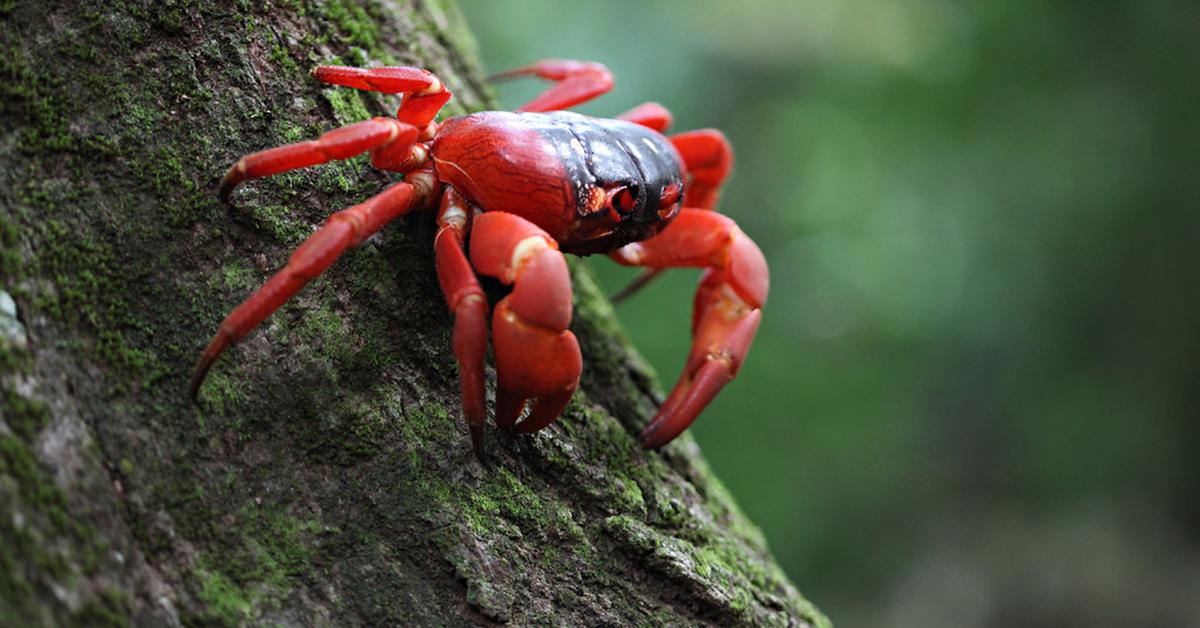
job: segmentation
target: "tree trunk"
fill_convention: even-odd
[[[490,105],[466,29],[451,0],[222,2],[41,3],[0,1],[0,201],[0,399],[0,624],[333,624],[828,624],[793,588],[687,435],[661,453],[643,452],[632,437],[654,411],[661,394],[646,364],[629,347],[584,263],[574,263],[575,323],[585,359],[582,387],[556,426],[528,437],[489,433],[490,466],[475,461],[461,418],[449,320],[434,274],[431,217],[423,213],[398,222],[350,253],[219,362],[194,406],[184,394],[190,367],[223,316],[285,262],[289,252],[329,214],[377,192],[388,179],[360,158],[251,183],[236,195],[234,210],[217,203],[213,188],[227,166],[243,153],[314,136],[335,126],[394,111],[397,99],[320,86],[306,72],[317,63],[418,65],[434,70],[455,92],[449,115]]]

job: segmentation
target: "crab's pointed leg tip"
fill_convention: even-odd
[[[230,181],[228,177],[222,179],[222,181],[218,189],[217,196],[219,201],[227,205],[232,205],[231,200],[231,196],[238,183]]]
[[[484,445],[484,435],[483,431],[484,427],[482,424],[471,424],[469,427],[473,451],[476,458],[483,466],[488,466],[489,463]]]
[[[193,375],[188,390],[188,399],[191,404],[197,404],[198,402],[199,391],[203,380],[203,375]]]
[[[658,449],[658,445],[653,438],[653,435],[656,430],[653,427],[653,423],[642,430],[637,437],[639,442],[643,449],[650,450]]]
[[[230,197],[236,187],[247,179],[247,165],[246,158],[242,158],[233,165],[222,178],[218,191],[218,198],[227,205],[230,201]]]
[[[211,358],[206,354],[201,357],[194,369],[189,384],[188,392],[190,401],[194,404],[198,402],[199,393],[208,372],[216,358]]]

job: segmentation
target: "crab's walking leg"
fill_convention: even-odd
[[[733,162],[733,151],[728,141],[720,131],[713,129],[702,129],[673,135],[668,138],[679,152],[687,168],[689,181],[685,191],[684,206],[705,209],[713,209],[718,199],[720,189],[732,168]]]
[[[693,345],[684,370],[678,382],[651,422],[640,435],[644,448],[658,448],[669,442],[686,429],[711,400],[736,374],[752,342],[761,319],[761,309],[768,291],[768,269],[761,251],[729,218],[715,212],[687,208],[659,235],[644,242],[630,244],[611,254],[619,263],[657,268],[682,267],[707,267],[695,296],[692,327]]]
[[[422,129],[431,123],[440,109],[453,96],[437,76],[426,70],[413,67],[393,67],[361,68],[342,66],[318,66],[312,70],[312,75],[322,82],[350,87],[362,90],[390,94],[406,94],[397,113],[397,119]]]
[[[435,186],[432,173],[419,172],[409,176],[409,181],[397,184],[360,204],[333,214],[324,225],[296,249],[285,268],[277,273],[225,318],[196,365],[190,384],[191,397],[195,398],[210,367],[227,347],[240,340],[308,282],[321,274],[347,249],[357,245],[392,220],[427,202]]]
[[[617,118],[647,127],[660,133],[664,133],[669,128],[673,121],[673,116],[667,109],[657,102],[647,102],[621,114]]]
[[[465,238],[470,218],[469,205],[461,195],[451,188],[447,188],[442,200],[437,219],[439,227],[435,241],[437,271],[444,296],[455,317],[452,346],[459,367],[463,413],[470,430],[474,450],[478,458],[483,459],[483,428],[486,417],[484,362],[487,346],[487,331],[486,327],[488,306],[485,296],[464,253]]]
[[[718,199],[721,186],[732,169],[733,153],[729,142],[720,131],[713,129],[704,129],[671,135],[669,139],[680,153],[686,167],[688,180],[685,190],[684,207],[713,210]],[[664,268],[649,268],[612,296],[611,301],[617,303],[633,295],[661,274]],[[656,119],[650,106],[655,103],[648,103],[621,115],[622,119],[627,119],[651,128]]]
[[[534,76],[557,82],[555,84],[517,110],[527,112],[543,112],[561,110],[592,99],[611,90],[614,83],[613,74],[601,63],[556,59],[549,59],[491,76],[492,80],[504,79],[522,76]]]
[[[559,416],[576,389],[582,368],[581,354],[575,337],[568,329],[571,318],[571,284],[565,260],[551,237],[532,223],[516,215],[490,211],[475,217],[471,229],[471,259],[477,271],[514,286],[513,292],[496,305],[492,327],[498,384],[497,388],[496,421],[502,427],[512,427],[530,398],[536,398],[526,419],[516,426],[518,432],[532,432],[547,426]]]
[[[226,201],[237,185],[246,180],[275,174],[335,160],[346,159],[368,151],[379,151],[391,145],[413,146],[419,135],[419,128],[391,118],[377,117],[327,132],[317,139],[273,148],[247,155],[234,164],[223,179],[218,193],[221,200]]]

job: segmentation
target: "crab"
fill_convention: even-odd
[[[639,438],[644,448],[658,449],[682,433],[737,373],[756,334],[768,288],[768,267],[760,250],[731,219],[713,210],[732,163],[732,149],[722,133],[711,128],[665,136],[672,115],[658,103],[649,102],[611,119],[590,117],[563,110],[610,91],[614,77],[603,64],[568,60],[544,60],[494,77],[536,76],[554,83],[515,112],[486,111],[434,121],[452,94],[437,76],[418,67],[316,67],[311,75],[325,83],[404,97],[395,117],[377,117],[327,132],[317,139],[252,153],[238,160],[223,178],[218,194],[224,202],[243,181],[369,153],[375,169],[403,174],[403,179],[359,204],[335,213],[292,253],[289,263],[226,317],[195,367],[189,390],[194,400],[210,368],[226,348],[239,341],[340,256],[394,220],[413,211],[436,208],[435,260],[441,289],[453,318],[452,348],[460,375],[462,410],[476,454],[482,458],[486,407],[484,366],[487,349],[489,304],[476,273],[497,279],[512,290],[492,308],[491,329],[496,375],[495,423],[501,428],[526,433],[547,428],[562,413],[579,384],[583,357],[571,331],[572,289],[564,252],[582,256],[603,253],[620,264],[647,269],[622,296],[640,287],[662,270],[675,267],[704,268],[694,301],[691,350],[682,375]]]

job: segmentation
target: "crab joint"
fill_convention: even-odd
[[[444,91],[444,86],[440,79],[435,76],[430,75],[431,81],[429,86],[415,93],[415,95],[426,95],[439,93]]]
[[[612,254],[621,264],[636,265],[641,265],[643,257],[643,246],[637,242],[625,245]]]
[[[435,185],[435,180],[433,174],[427,171],[421,171],[407,174],[404,180],[413,186],[422,197],[428,198],[433,192]]]

